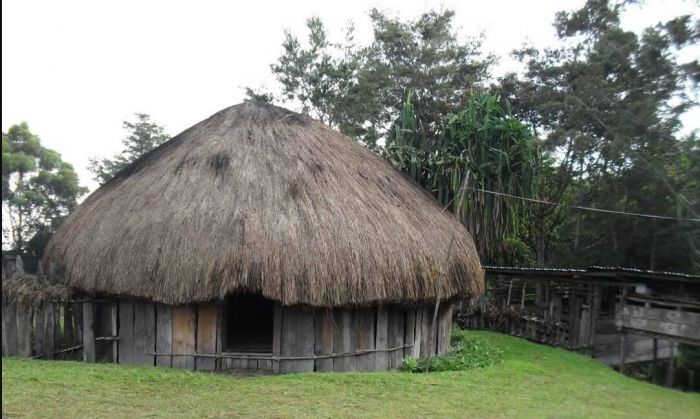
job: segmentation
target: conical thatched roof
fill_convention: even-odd
[[[50,278],[87,292],[140,296],[171,304],[218,299],[235,292],[255,292],[286,304],[329,306],[383,302],[410,302],[435,298],[437,291],[444,298],[475,295],[483,291],[483,274],[472,239],[465,229],[449,212],[442,212],[436,201],[374,153],[346,137],[309,118],[278,107],[242,103],[222,111],[187,130],[132,164],[109,182],[95,191],[69,216],[52,239],[45,256],[45,271]]]

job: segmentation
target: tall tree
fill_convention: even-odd
[[[393,123],[401,114],[404,99],[409,91],[413,92],[413,104],[415,113],[423,122],[421,129],[425,130],[426,138],[433,138],[444,115],[458,110],[474,87],[478,87],[487,76],[493,57],[483,57],[480,51],[481,43],[479,39],[461,40],[454,28],[454,12],[449,10],[439,12],[431,11],[412,21],[403,21],[373,9],[369,14],[374,28],[374,40],[369,46],[357,46],[354,42],[354,33],[351,25],[342,43],[330,43],[327,30],[317,16],[307,21],[308,39],[305,45],[293,34],[286,32],[283,44],[284,53],[270,68],[282,86],[281,100],[299,103],[303,111],[375,149],[379,140],[386,140]],[[271,97],[248,89],[249,99],[254,100],[267,99]]]
[[[103,185],[125,167],[140,157],[171,138],[165,132],[164,128],[151,121],[149,115],[141,113],[135,113],[136,121],[123,121],[123,127],[127,132],[127,136],[122,140],[123,150],[111,158],[91,158],[89,169],[94,175],[94,180]]]
[[[64,218],[76,205],[76,200],[88,190],[79,185],[78,177],[72,166],[62,160],[60,154],[42,146],[39,138],[31,132],[27,124],[23,123],[11,126],[7,132],[2,134],[2,184],[3,220],[3,247],[8,248],[31,260],[25,261],[31,268],[41,256],[46,241]]]
[[[575,204],[626,211],[697,217],[698,197],[685,196],[681,177],[673,176],[671,160],[681,158],[679,151],[686,148],[685,139],[679,137],[680,116],[695,103],[687,96],[687,88],[698,82],[697,61],[679,62],[678,49],[697,42],[699,25],[686,15],[648,29],[639,34],[624,29],[619,22],[627,3],[604,0],[589,0],[579,11],[558,13],[554,24],[563,47],[540,51],[530,47],[515,53],[528,66],[524,77],[510,75],[501,80],[499,92],[510,100],[517,115],[533,124],[544,139],[542,147],[560,157],[558,184],[543,199],[557,202],[564,196],[569,196]],[[688,247],[681,231],[688,226],[675,222],[574,212],[562,237],[568,248],[567,254],[550,255],[555,258],[581,264],[604,263],[652,268],[687,269]],[[665,246],[673,246],[674,239],[685,243],[685,263],[673,258],[659,259],[658,249],[662,235]],[[540,219],[545,220],[552,207],[541,207]]]

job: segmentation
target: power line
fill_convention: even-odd
[[[523,197],[509,194],[470,187],[466,187],[465,189],[511,198],[518,199],[530,202],[554,206],[561,206],[581,210],[629,216],[634,216],[646,218],[660,219],[680,221],[700,222],[700,218],[683,218],[650,214],[629,212],[603,209],[564,204],[530,198]]]

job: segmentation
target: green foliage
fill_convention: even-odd
[[[408,356],[403,359],[402,364],[402,371],[410,373],[413,373],[420,372],[418,366],[418,359],[414,358],[415,357]]]
[[[31,132],[27,124],[23,123],[11,126],[7,133],[2,133],[2,202],[7,215],[7,220],[3,216],[3,248],[8,247],[26,258],[30,269],[36,265],[50,236],[64,218],[76,205],[77,199],[88,190],[80,186],[77,175],[71,165],[62,161],[60,154],[42,146],[39,138]]]
[[[429,359],[425,358],[417,359],[410,357],[404,358],[402,366],[403,371],[413,373],[431,371],[460,371],[475,368],[481,368],[491,366],[502,362],[503,358],[503,351],[498,348],[482,337],[474,336],[454,326],[451,333],[451,341],[450,348],[447,354],[434,356]]]
[[[463,110],[447,117],[434,140],[425,136],[420,128],[424,123],[415,113],[411,94],[406,99],[401,117],[395,124],[390,137],[383,151],[386,158],[397,168],[407,174],[428,190],[444,205],[449,207],[475,237],[476,244],[483,261],[492,262],[508,254],[508,246],[519,244],[518,236],[526,234],[530,206],[522,201],[483,192],[484,190],[525,197],[535,197],[538,153],[535,137],[527,126],[509,113],[496,96],[483,93],[471,96]]]
[[[619,22],[629,3],[604,0],[589,0],[578,11],[558,13],[555,24],[561,43],[560,48],[540,50],[526,47],[515,54],[528,68],[524,76],[509,75],[500,80],[496,90],[512,104],[515,115],[535,126],[542,137],[543,151],[557,157],[557,170],[546,177],[548,184],[538,188],[542,200],[624,211],[696,218],[700,212],[700,196],[692,185],[698,183],[677,168],[697,164],[692,151],[695,139],[679,136],[680,116],[695,104],[688,93],[697,82],[697,60],[683,63],[681,49],[698,44],[698,24],[686,15],[636,33],[625,30]],[[698,271],[697,240],[700,230],[697,224],[614,216],[607,214],[555,210],[552,206],[539,206],[535,211],[531,241],[537,249],[539,263],[559,266],[618,265],[661,270]]]
[[[94,180],[102,184],[106,183],[125,167],[143,155],[154,149],[171,138],[165,132],[164,128],[150,121],[150,116],[146,114],[137,113],[135,122],[123,121],[123,127],[127,130],[127,135],[122,141],[124,149],[112,158],[91,158],[89,170],[95,175]]]
[[[414,21],[401,21],[374,9],[370,13],[375,38],[369,46],[357,46],[354,41],[354,29],[352,25],[347,29],[343,43],[329,42],[328,30],[317,16],[307,20],[308,37],[305,44],[290,32],[285,32],[284,53],[270,68],[282,87],[281,100],[300,102],[303,111],[373,148],[378,148],[377,140],[386,139],[393,122],[401,115],[403,99],[409,91],[414,92],[415,113],[423,122],[420,128],[425,136],[432,136],[446,114],[457,110],[464,102],[470,90],[487,77],[493,57],[482,58],[480,52],[480,40],[460,41],[454,28],[454,11],[427,12]],[[251,89],[247,89],[249,100],[260,100],[261,94]],[[262,99],[272,99],[271,95],[263,94]]]

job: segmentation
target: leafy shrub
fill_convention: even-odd
[[[432,356],[430,362],[430,371],[456,371],[490,366],[501,362],[503,354],[501,350],[491,345],[487,340],[480,337],[468,336],[466,333],[455,326],[452,330],[450,348],[447,354]],[[428,362],[427,358],[416,359],[411,357],[406,357],[403,363],[403,370],[407,372],[426,372],[428,369]]]
[[[403,371],[411,373],[419,372],[418,369],[418,361],[415,357],[408,356],[403,359],[402,368]]]

